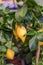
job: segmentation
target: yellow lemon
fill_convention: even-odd
[[[16,39],[19,39],[17,38],[21,39],[22,42],[24,42],[26,38],[27,31],[25,27],[24,26],[20,26],[17,22],[15,25],[15,30],[13,30],[13,33]]]
[[[25,42],[26,36],[19,38],[23,41],[21,42]]]
[[[13,59],[15,54],[15,52],[13,50],[9,49],[7,49],[6,56],[6,58],[11,59]]]
[[[36,32],[43,32],[43,29],[41,29]]]
[[[21,26],[17,23],[15,25],[15,29],[16,29]]]
[[[27,31],[25,27],[23,26],[19,27],[21,26],[19,26],[16,31],[18,36],[22,41],[23,42],[24,42],[26,37]]]
[[[16,30],[13,29],[13,33],[16,39],[18,39],[18,36]]]
[[[43,44],[43,42],[39,41],[38,44],[40,46],[42,46]]]
[[[13,28],[13,33],[16,39],[18,39],[17,31],[16,31],[19,26],[17,22],[15,25],[15,31]]]

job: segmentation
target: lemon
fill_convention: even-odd
[[[15,25],[15,29],[13,29],[13,33],[16,39],[18,39],[17,31],[16,31],[19,26],[17,22]]]
[[[23,26],[18,25],[18,23],[16,23],[15,28],[15,30],[13,30],[13,33],[16,39],[19,39],[17,38],[21,39],[22,42],[24,42],[26,38],[27,31],[25,27]]]
[[[27,31],[25,27],[23,26],[19,27],[21,26],[19,26],[16,31],[18,36],[22,41],[23,42],[24,42],[26,37]]]
[[[15,29],[16,29],[21,26],[17,23],[15,25]]]
[[[6,56],[6,58],[11,59],[13,59],[15,54],[15,52],[13,50],[9,49],[7,49]]]
[[[18,36],[16,30],[13,29],[13,33],[16,39],[18,39]]]
[[[43,42],[39,41],[38,44],[40,46],[42,46],[43,44]]]
[[[40,29],[36,32],[43,32],[43,29]]]

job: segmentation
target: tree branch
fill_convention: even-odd
[[[39,44],[37,49],[36,56],[36,65],[38,65],[38,62],[40,54],[40,46]]]

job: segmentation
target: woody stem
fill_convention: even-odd
[[[40,46],[39,44],[37,49],[36,56],[36,65],[38,65],[38,62],[40,54]]]

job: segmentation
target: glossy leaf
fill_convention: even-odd
[[[43,32],[39,32],[38,34],[37,32],[37,38],[39,41],[43,41]]]
[[[43,6],[43,0],[35,0],[38,5]]]
[[[32,51],[36,50],[37,46],[37,37],[35,35],[33,38],[29,40],[29,47],[31,51]]]
[[[27,6],[25,4],[23,7],[18,10],[15,14],[15,17],[18,22],[20,22],[25,16],[27,12]]]
[[[34,29],[30,30],[27,34],[27,35],[32,36],[36,34],[36,31]]]
[[[8,42],[4,45],[8,48],[11,48],[12,46],[12,41],[8,40],[10,41],[6,41]]]
[[[1,46],[1,52],[6,52],[6,47],[5,46]]]

